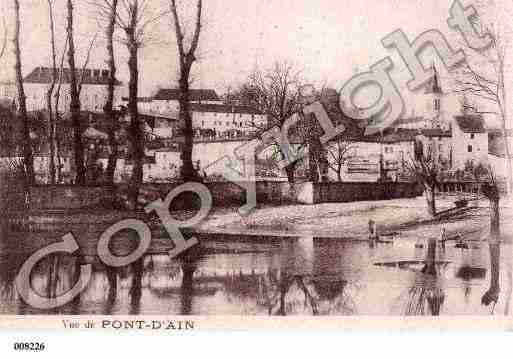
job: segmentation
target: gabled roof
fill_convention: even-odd
[[[466,133],[485,133],[486,131],[483,118],[479,115],[459,115],[454,117],[456,122],[461,130]]]
[[[153,98],[151,97],[138,97],[137,100],[138,103],[147,103],[152,102]],[[122,101],[124,102],[128,102],[129,100],[129,98],[127,97],[122,97]]]
[[[109,80],[109,70],[105,69],[85,69],[83,72],[80,68],[77,72],[77,81],[82,80],[82,84],[97,85],[107,85]],[[48,84],[52,82],[52,69],[48,67],[36,67],[31,73],[24,78],[24,83],[33,83]],[[65,83],[69,83],[71,73],[68,68],[62,68],[63,73],[62,82]],[[116,86],[122,85],[121,81],[116,80]]]
[[[445,131],[441,129],[434,128],[432,129],[422,129],[421,128],[420,133],[426,137],[452,137],[452,135],[451,131]]]
[[[191,111],[198,112],[224,113],[243,114],[253,114],[258,115],[262,113],[254,108],[250,106],[241,106],[218,104],[195,104],[193,103],[189,105]]]
[[[189,89],[190,97],[190,101],[221,101],[215,90],[209,89]],[[160,89],[154,97],[154,100],[167,100],[165,101],[173,100],[178,101],[180,94],[180,89]]]
[[[359,134],[351,134],[344,132],[337,136],[330,141],[337,141],[339,140],[351,142],[383,143],[413,142],[414,142],[417,136],[421,134],[419,130],[415,129],[392,128],[388,128],[383,131],[370,135],[364,135],[363,131]]]

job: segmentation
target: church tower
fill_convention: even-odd
[[[443,102],[444,94],[441,87],[439,75],[437,69],[433,63],[432,68],[434,71],[434,75],[428,84],[426,89],[427,105],[426,112],[426,116],[430,122],[431,128],[442,129],[447,130],[448,124],[444,119]]]

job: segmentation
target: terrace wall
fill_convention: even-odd
[[[383,200],[397,198],[409,198],[418,196],[422,194],[422,187],[411,183],[341,183],[337,182],[319,183],[306,182],[297,183],[292,186],[287,182],[273,181],[256,181],[256,191],[257,203],[276,205],[298,203],[308,204],[332,202],[348,202],[374,200]],[[96,186],[82,187],[70,185],[42,185],[30,187],[30,209],[70,209],[104,207],[116,202],[116,198],[126,197],[127,185],[121,185],[114,188],[106,186]],[[246,203],[246,192],[241,183],[221,182],[205,183],[212,195],[214,207],[222,207],[241,206]],[[145,204],[160,198],[164,198],[172,190],[180,185],[180,183],[143,184],[140,200],[141,204]],[[172,206],[173,210],[197,208],[200,204],[198,195],[190,193],[182,193],[173,200]]]

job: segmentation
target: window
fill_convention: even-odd
[[[475,136],[472,132],[472,134],[470,134],[470,138],[473,139],[475,138]]]
[[[440,99],[435,99],[434,106],[436,111],[440,110]]]
[[[473,150],[472,145],[468,145],[467,149],[470,154]]]

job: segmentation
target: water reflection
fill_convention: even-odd
[[[83,254],[72,256],[61,254],[49,256],[36,265],[31,277],[31,286],[39,295],[54,298],[69,290],[80,277],[81,264],[92,264],[93,273],[87,288],[70,303],[56,309],[45,311],[32,308],[22,301],[13,285],[17,272],[31,252],[0,256],[0,312],[4,314],[162,314],[204,315],[227,314],[250,315],[421,315],[464,314],[489,314],[489,309],[481,304],[496,303],[506,309],[507,301],[501,299],[499,284],[501,276],[505,276],[499,264],[504,268],[511,264],[511,250],[501,252],[498,244],[469,249],[457,249],[450,245],[435,250],[433,259],[429,248],[415,248],[415,242],[396,243],[392,245],[376,243],[372,249],[367,243],[308,237],[284,238],[204,236],[200,245],[179,258],[171,259],[164,252],[154,252],[125,267],[115,268],[105,266],[96,257]],[[408,265],[376,266],[376,262],[403,263]],[[436,268],[425,268],[426,263],[434,264]]]
[[[494,308],[499,299],[500,287],[499,276],[500,278],[500,242],[497,240],[491,240],[489,244],[490,260],[490,270],[491,274],[490,279],[490,284],[488,289],[482,297],[481,302],[487,306],[494,302]]]

